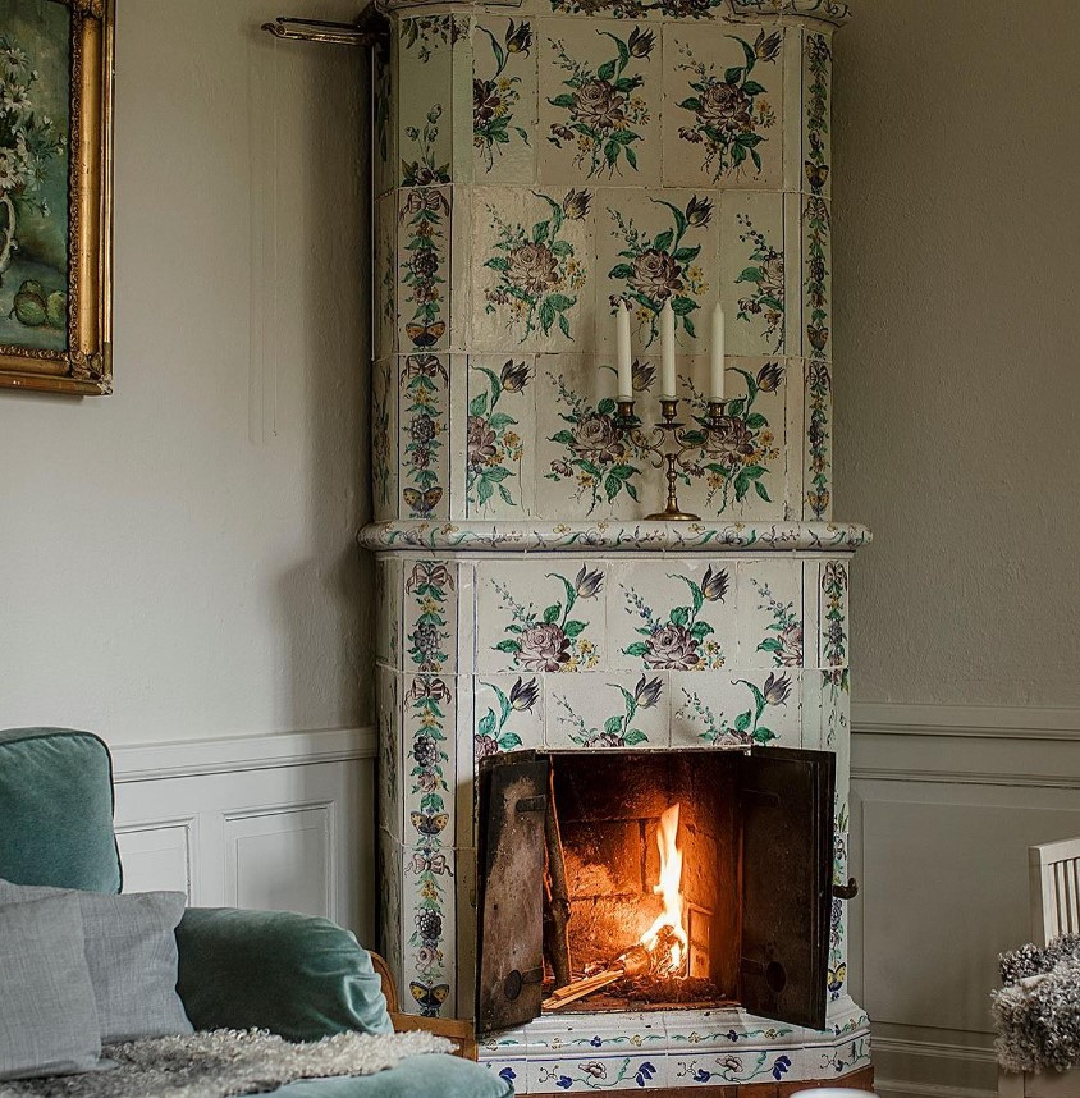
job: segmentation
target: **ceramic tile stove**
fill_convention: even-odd
[[[376,557],[382,947],[414,1012],[474,1018],[483,1032],[482,1058],[525,1094],[839,1079],[869,1065],[868,1019],[847,995],[845,901],[849,741],[849,563],[869,532],[832,521],[831,215],[830,122],[832,35],[848,14],[839,0],[529,0],[517,5],[384,0],[391,36],[375,62],[373,485],[376,522],[359,539]],[[679,467],[679,504],[701,521],[645,522],[665,499],[661,452],[649,432],[629,433],[616,418],[614,312],[618,300],[631,301],[636,410],[646,428],[659,415],[657,315],[666,300],[676,309],[680,414],[692,421],[708,412],[702,393],[714,306],[727,316],[725,430],[709,451],[689,446]],[[557,815],[572,889],[569,951],[574,980],[621,962],[666,912],[657,941],[680,956],[663,964],[654,945],[644,970],[552,1013],[552,913],[545,899],[546,820]],[[668,834],[666,877],[681,851],[680,901],[659,891],[663,834]],[[518,766],[535,786],[509,801],[492,793]]]

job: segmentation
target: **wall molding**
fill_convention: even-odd
[[[112,748],[116,784],[120,784],[322,764],[375,758],[377,748],[376,733],[374,727],[355,727],[172,742],[157,744],[119,746]]]
[[[1080,741],[1080,708],[912,704],[896,703],[852,703],[852,724],[855,732],[865,734],[997,739],[1047,740]]]

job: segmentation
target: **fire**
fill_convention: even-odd
[[[683,855],[677,844],[680,805],[676,803],[661,815],[657,836],[660,860],[660,880],[653,890],[662,897],[664,910],[640,940],[652,955],[657,947],[670,949],[670,957],[661,956],[657,958],[656,967],[673,975],[685,976],[685,962],[688,939],[684,926],[684,899],[680,888],[682,875]]]

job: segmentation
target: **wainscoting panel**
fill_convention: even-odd
[[[998,985],[996,955],[1030,939],[1027,848],[1033,844],[1080,834],[1080,713],[1070,711],[968,709],[915,706],[855,706],[851,798],[852,873],[860,880],[860,894],[852,906],[851,961],[852,994],[872,1016],[877,1090],[884,1095],[940,1095],[952,1098],[988,1098],[997,1091],[988,992]]]
[[[357,729],[125,748],[114,750],[117,795],[116,822],[127,891],[173,889],[187,892],[192,905],[287,910],[328,917],[355,930],[361,941],[374,941],[374,733]]]

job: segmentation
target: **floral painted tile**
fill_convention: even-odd
[[[372,122],[373,188],[375,196],[384,196],[397,186],[399,180],[397,150],[396,77],[397,68],[396,55],[397,41],[393,36],[387,49],[373,52],[373,97],[374,101]]]
[[[803,289],[804,355],[831,360],[830,328],[832,276],[831,237],[831,216],[829,203],[824,199],[816,197],[804,197],[802,212],[803,263],[802,280]]]
[[[644,501],[659,500],[660,485],[659,458],[637,442],[637,436],[622,431],[616,421],[617,377],[613,366],[595,355],[541,355],[537,363],[536,430],[536,509],[539,516],[553,519],[604,518],[616,513],[631,517],[644,515]],[[649,414],[642,401],[641,415]]]
[[[406,847],[404,853],[403,922],[404,948],[402,1008],[405,1012],[430,1017],[456,1017],[456,974],[455,967],[456,917],[455,857],[452,848],[443,849],[429,839]]]
[[[390,357],[396,350],[397,322],[396,294],[398,281],[397,276],[397,202],[393,193],[380,196],[375,203],[374,234],[374,300],[373,305],[374,315],[373,350],[375,359]]]
[[[449,847],[454,845],[455,719],[455,680],[449,676],[416,675],[403,677],[402,718],[404,813],[403,832],[408,844],[430,840]]]
[[[783,148],[783,75],[784,29],[717,24],[704,28],[689,24],[669,24],[664,26],[664,184],[702,187],[779,188],[782,182]]]
[[[376,521],[387,521],[398,517],[398,394],[397,361],[394,357],[376,360],[372,368],[371,438],[371,461],[374,517]]]
[[[792,1070],[792,1058],[790,1052],[782,1049],[754,1049],[734,1050],[718,1055],[713,1054],[687,1058],[674,1057],[676,1065],[674,1076],[676,1085],[690,1087],[697,1085],[706,1085],[712,1088],[738,1083],[775,1084],[785,1080]]]
[[[784,518],[788,521],[802,521],[804,508],[806,451],[806,431],[804,418],[806,401],[805,388],[805,361],[797,358],[785,359],[786,422],[785,433],[786,468],[785,479],[786,490]]]
[[[477,676],[474,688],[473,755],[475,766],[484,758],[502,751],[541,748],[544,741],[544,704],[542,694],[542,674],[523,673]]]
[[[477,671],[483,674],[497,671],[532,672],[578,672],[601,666],[606,596],[606,577],[603,566],[591,561],[552,559],[546,575],[535,562],[502,563],[488,567],[479,584]]]
[[[784,197],[782,193],[748,192],[727,192],[724,197],[722,224],[720,228],[721,274],[720,298],[727,318],[726,343],[728,354],[749,356],[785,354],[787,325]]]
[[[381,664],[376,666],[376,724],[378,744],[379,824],[400,842],[404,834],[400,804],[402,759],[400,677],[396,672]]]
[[[832,424],[833,412],[831,368],[822,357],[814,356],[806,364],[804,428],[805,432],[804,467],[804,517],[809,520],[828,521],[832,515]]]
[[[406,562],[404,592],[405,611],[403,616],[405,665],[406,673],[436,674],[455,671],[457,653],[455,588],[457,581],[455,566],[439,560]]]
[[[796,747],[801,745],[801,672],[795,668],[766,672],[758,668],[741,670],[735,668],[721,672],[671,672],[672,746],[761,746],[766,745]]]
[[[513,356],[470,356],[468,363],[468,406],[465,482],[468,518],[512,518],[531,514],[535,462],[534,433],[535,355]]]
[[[411,187],[450,183],[453,148],[452,120],[448,109],[444,118],[444,106],[451,103],[453,45],[459,32],[452,15],[444,14],[401,19],[397,45],[399,88],[409,92],[397,95],[398,123],[398,157],[400,161],[400,186]]]
[[[665,302],[670,300],[676,319],[676,350],[678,355],[708,355],[712,308],[720,298],[720,217],[712,199],[702,192],[662,190],[652,192],[604,190],[597,193],[597,307],[595,345],[602,353],[615,354],[615,314],[620,303],[626,299],[632,309],[632,342],[637,353],[654,354],[660,347],[659,314]],[[678,363],[679,372],[686,373],[685,360]]]
[[[820,648],[820,666],[827,668],[842,668],[847,666],[849,642],[848,627],[848,569],[846,563],[839,561],[830,561],[823,564],[821,569]]]
[[[451,251],[451,188],[422,187],[399,190],[398,195],[398,283],[396,294],[398,317],[398,347],[404,351],[429,352],[447,347],[450,312],[449,284]]]
[[[540,180],[547,184],[576,185],[610,182],[652,187],[660,183],[660,152],[661,72],[658,34],[644,24],[608,20],[539,20],[539,81],[540,103],[538,140],[545,142],[540,162]]]
[[[831,193],[830,171],[831,155],[831,98],[832,48],[829,36],[805,30],[802,45],[803,84],[804,90],[803,168],[805,176],[802,186],[815,196],[829,197]]]
[[[662,1054],[638,1054],[606,1057],[528,1060],[528,1083],[531,1093],[582,1092],[613,1089],[658,1089],[664,1085],[664,1080],[658,1077],[664,1058]]]
[[[384,829],[380,829],[378,836],[379,881],[378,950],[387,962],[397,985],[401,987],[402,929],[402,902],[403,856],[401,843]]]
[[[473,259],[471,264],[472,344],[476,350],[519,353],[534,350],[551,351],[588,343],[594,321],[591,270],[594,246],[592,221],[589,215],[593,196],[588,190],[528,190],[484,187],[473,196]]]
[[[635,19],[692,19],[701,21],[700,25],[706,24],[709,19],[725,14],[728,6],[728,0],[630,0],[547,0],[553,13],[560,14],[608,15],[613,18],[626,20]]]
[[[706,518],[781,519],[785,513],[787,456],[786,404],[789,385],[789,364],[780,358],[728,359],[725,371],[726,417],[722,430],[703,436],[704,448],[685,456],[690,481],[679,497],[689,510]],[[708,412],[707,395],[693,378],[681,378],[687,397],[687,411],[701,427]]]
[[[450,423],[450,379],[448,366],[449,356],[429,353],[417,353],[399,359],[398,434],[400,447],[398,481],[400,496],[399,507],[401,518],[448,519],[450,503],[449,485],[450,477],[449,431]]]
[[[386,556],[375,559],[375,662],[397,669],[401,648],[403,577],[403,568],[400,558]]]
[[[608,600],[609,666],[652,672],[659,670],[703,671],[720,669],[736,660],[734,569],[719,563],[684,563],[675,560],[617,565],[613,571]]]
[[[510,1086],[514,1095],[524,1095],[529,1093],[527,1073],[527,1061],[523,1059],[506,1060],[502,1059],[485,1059],[481,1062],[491,1073],[497,1076]]]
[[[803,572],[801,563],[793,559],[740,562],[736,568],[738,589],[739,623],[739,662],[741,666],[778,668],[801,667],[804,661]]]
[[[611,747],[667,747],[669,743],[669,714],[668,677],[666,672],[647,672],[636,676],[625,672],[600,672],[567,678],[548,676],[545,687],[546,727],[546,746],[555,749],[593,749]]]
[[[535,179],[538,136],[538,98],[536,48],[533,19],[496,18],[474,20],[472,40],[473,67],[472,80],[472,142],[474,162],[474,177],[477,182],[531,182]]]

